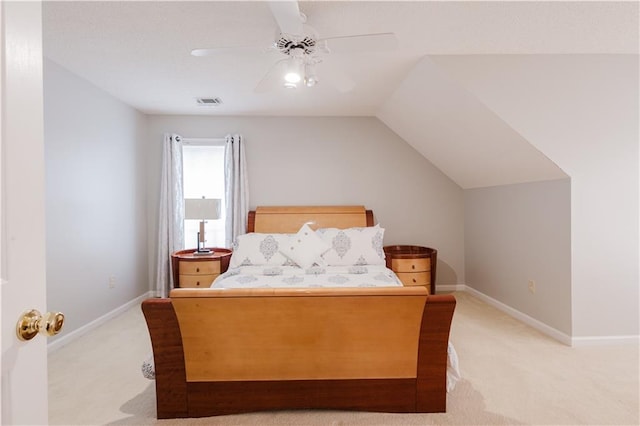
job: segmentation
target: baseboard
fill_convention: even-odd
[[[465,290],[467,286],[463,284],[454,284],[450,285],[437,285],[436,288],[436,293],[454,292],[457,291],[465,291]]]
[[[68,333],[62,334],[58,338],[47,345],[47,350],[49,354],[54,352],[64,346],[68,344],[110,320],[114,318],[136,305],[139,305],[145,299],[152,297],[152,292],[148,292],[136,298],[113,310],[80,328]]]
[[[456,291],[465,291],[482,300],[488,304],[513,317],[552,338],[566,345],[573,347],[612,345],[640,345],[640,336],[636,335],[614,336],[596,336],[572,337],[529,316],[466,285],[462,285],[463,289],[458,289],[459,286],[450,286],[456,287]],[[449,286],[438,286],[438,289],[444,289]]]
[[[640,336],[636,335],[624,335],[622,336],[598,336],[576,337],[572,337],[572,346],[576,347],[593,346],[616,345],[640,345]]]
[[[465,291],[469,293],[488,304],[530,326],[548,336],[568,346],[573,346],[572,337],[560,331],[505,304],[470,287],[465,285]]]

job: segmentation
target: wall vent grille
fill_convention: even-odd
[[[197,98],[197,102],[199,105],[210,106],[217,106],[221,104],[222,104],[222,99],[221,99],[217,97],[215,98]]]

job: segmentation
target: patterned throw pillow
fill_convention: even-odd
[[[332,247],[319,236],[305,223],[300,229],[297,234],[289,238],[288,242],[280,252],[297,264],[301,268],[306,269],[311,268],[314,264],[323,265],[321,255]]]
[[[385,265],[385,257],[383,249],[384,228],[377,225],[373,227],[351,228],[346,229],[328,228],[321,228],[316,231],[319,236],[325,241],[331,245],[331,249],[324,253],[322,257],[328,266],[372,265]]]
[[[230,261],[229,268],[236,268],[242,266],[255,266],[264,265],[281,266],[287,263],[287,258],[279,252],[283,246],[288,241],[290,234],[275,234],[250,233],[238,236],[233,245],[233,252]]]

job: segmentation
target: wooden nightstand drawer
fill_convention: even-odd
[[[392,261],[392,267],[391,269],[397,272],[419,272],[430,271],[430,258],[403,259],[399,258],[393,258]]]
[[[210,274],[206,275],[180,275],[179,277],[180,287],[203,288],[209,288],[214,280],[220,274]]]
[[[228,249],[222,248],[209,248],[210,253],[204,255],[194,253],[196,249],[188,249],[177,251],[171,255],[171,261],[174,286],[179,287],[204,288],[209,288],[213,281],[218,275],[227,271],[232,252]]]
[[[215,261],[208,260],[206,261],[179,261],[179,273],[181,276],[185,274],[197,274],[201,275],[220,274],[220,261]]]
[[[430,274],[429,270],[424,272],[408,273],[399,272],[395,273],[402,282],[404,286],[414,286],[418,285],[429,286],[430,284]]]
[[[412,245],[396,245],[383,247],[385,254],[386,266],[396,274],[404,286],[424,286],[428,289],[430,294],[435,294],[436,288],[436,280],[437,250],[427,247]]]

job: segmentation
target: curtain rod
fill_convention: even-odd
[[[183,144],[189,144],[208,143],[222,143],[226,142],[226,138],[187,138],[183,137],[182,140]]]

